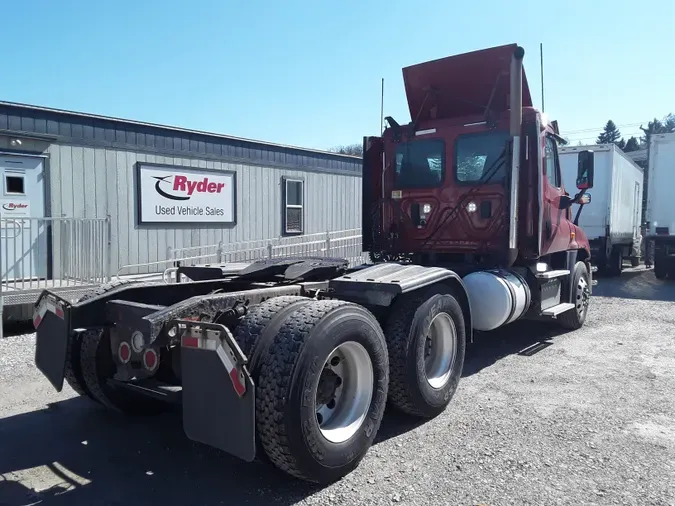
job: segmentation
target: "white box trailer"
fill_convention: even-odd
[[[641,212],[642,208],[644,171],[620,149],[615,144],[602,144],[600,145],[574,146],[561,147],[559,155],[564,188],[575,188],[579,152],[589,149],[594,151],[594,186],[591,192],[591,202],[585,206],[580,216],[579,225],[586,234],[590,242],[592,256],[599,270],[611,275],[620,275],[624,259],[629,258],[633,267],[640,263],[641,237]]]
[[[654,271],[657,278],[675,280],[675,132],[665,134],[655,134],[651,136],[648,155],[648,177],[646,219],[649,224],[649,233],[646,239],[654,245]]]

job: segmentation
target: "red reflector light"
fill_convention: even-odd
[[[118,348],[118,357],[121,362],[125,364],[128,363],[131,357],[131,349],[128,343],[124,342],[121,342]]]
[[[235,367],[234,369],[230,370],[229,374],[233,384],[236,393],[240,397],[245,393],[246,389],[245,384],[241,380],[239,376],[238,372]]]
[[[184,336],[182,339],[182,347],[198,348],[199,346],[199,339],[195,337]]]
[[[158,364],[158,360],[157,353],[153,349],[149,349],[144,352],[143,358],[143,363],[145,368],[150,371],[154,370]]]

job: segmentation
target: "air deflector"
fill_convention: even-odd
[[[449,118],[485,114],[488,102],[492,112],[503,112],[509,110],[510,63],[518,44],[510,44],[447,57],[403,68],[403,77],[411,119],[421,121],[432,119]],[[523,107],[532,106],[532,100],[524,69],[522,79]]]

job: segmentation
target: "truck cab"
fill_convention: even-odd
[[[557,123],[533,107],[524,70],[521,84],[511,82],[510,73],[518,46],[508,45],[450,57],[404,68],[403,74],[412,122],[404,126],[387,116],[388,126],[381,137],[364,138],[363,217],[364,249],[374,252],[374,258],[412,258],[422,264],[447,264],[454,268],[508,266],[574,250],[582,260],[590,258],[590,250],[584,233],[572,220],[572,198],[562,181],[558,149],[565,141],[560,137]],[[581,171],[589,171],[586,157]]]

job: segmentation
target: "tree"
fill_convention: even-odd
[[[616,125],[612,120],[608,120],[607,124],[606,124],[602,133],[598,137],[595,144],[601,144],[618,143],[621,138],[621,134]]]
[[[640,150],[640,146],[638,141],[636,137],[632,136],[633,137],[630,137],[626,143],[624,148],[622,148],[624,152],[628,152]]]
[[[640,140],[644,145],[648,145],[652,134],[669,133],[675,132],[675,115],[671,113],[662,118],[664,119],[659,121],[656,117],[651,121],[649,121],[647,127],[640,126],[640,128],[644,133]]]
[[[356,156],[362,156],[363,152],[363,148],[361,144],[352,144],[348,145],[342,145],[331,148],[329,151],[341,154]]]
[[[618,142],[615,143],[621,150],[625,150],[626,143],[622,137]]]
[[[663,124],[656,118],[652,119],[654,120],[648,122],[647,127],[640,126],[640,128],[644,134],[640,139],[643,144],[648,145],[652,134],[657,134],[662,132],[664,128]]]

